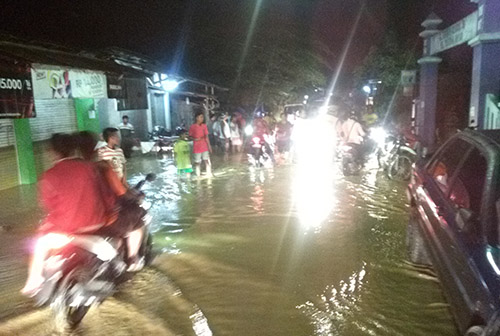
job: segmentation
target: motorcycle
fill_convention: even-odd
[[[55,317],[56,327],[61,330],[76,327],[82,320],[91,306],[99,305],[108,297],[114,293],[119,277],[125,273],[127,266],[125,261],[127,256],[126,245],[121,238],[114,238],[95,235],[69,235],[58,233],[48,233],[43,237],[51,249],[49,254],[44,263],[43,275],[46,280],[34,298],[38,305],[50,305]],[[149,229],[151,217],[147,212],[148,205],[143,201],[142,196],[136,200],[144,210],[145,234],[138,255],[143,258],[148,266],[152,260],[152,236]],[[140,191],[144,184],[155,179],[155,174],[149,174],[133,188],[138,194],[143,195]]]
[[[153,149],[157,154],[167,153],[172,151],[174,143],[178,136],[173,137],[170,131],[166,131],[163,127],[155,126],[153,132],[149,133],[149,140],[155,142]],[[179,132],[179,126],[176,130],[176,133]]]
[[[378,144],[377,155],[377,159],[380,168],[382,168],[390,179],[401,180],[406,180],[410,179],[412,166],[416,159],[417,153],[413,150],[404,136],[400,135],[396,136],[385,133],[383,130],[374,130],[372,137]]]
[[[364,163],[362,158],[359,152],[361,148],[360,147],[361,145],[350,143],[346,143],[340,146],[340,151],[342,159],[342,169],[344,176],[348,176],[355,175],[359,174],[362,168]]]
[[[251,139],[249,149],[247,154],[249,163],[255,167],[264,167],[268,168],[273,166],[273,155],[274,145],[267,135],[261,136],[253,136]]]

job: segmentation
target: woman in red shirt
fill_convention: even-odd
[[[207,177],[212,177],[211,165],[209,153],[211,153],[212,149],[208,137],[208,130],[206,125],[204,122],[204,116],[203,112],[197,112],[195,118],[195,124],[191,125],[189,131],[189,135],[194,141],[193,149],[194,163],[196,175],[199,177],[201,174],[201,161],[204,160],[206,168],[206,173]]]

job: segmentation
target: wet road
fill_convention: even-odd
[[[403,185],[388,181],[374,169],[368,169],[359,177],[344,178],[336,166],[320,170],[310,166],[285,166],[270,170],[250,170],[246,165],[228,164],[216,169],[214,180],[186,181],[175,178],[176,172],[171,160],[131,160],[130,170],[140,172],[158,171],[158,179],[144,190],[152,206],[156,248],[163,253],[158,256],[153,267],[138,274],[122,286],[119,292],[84,319],[82,327],[74,335],[392,335],[458,335],[436,279],[429,270],[420,270],[405,262],[404,239],[407,220],[407,208]],[[16,250],[21,257],[29,244],[25,234],[17,232],[0,234],[0,281],[0,335],[51,335],[50,313],[47,309],[33,310],[28,302],[15,293],[24,279],[25,257],[12,258]]]

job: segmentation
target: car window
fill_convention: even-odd
[[[483,192],[485,185],[487,170],[487,159],[479,150],[475,148],[470,153],[459,170],[453,181],[450,189],[449,198],[456,207],[471,209],[474,213],[479,214],[481,206]]]
[[[429,165],[428,172],[435,180],[441,190],[447,194],[450,181],[457,168],[467,152],[471,147],[471,145],[462,139],[456,139],[450,143],[441,151],[435,157],[433,162]]]

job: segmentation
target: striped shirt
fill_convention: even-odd
[[[122,179],[124,175],[124,168],[126,161],[123,152],[121,148],[117,148],[113,149],[108,146],[103,146],[98,149],[98,161],[104,160],[105,161],[109,161],[111,165],[113,170],[117,175],[119,179]]]

